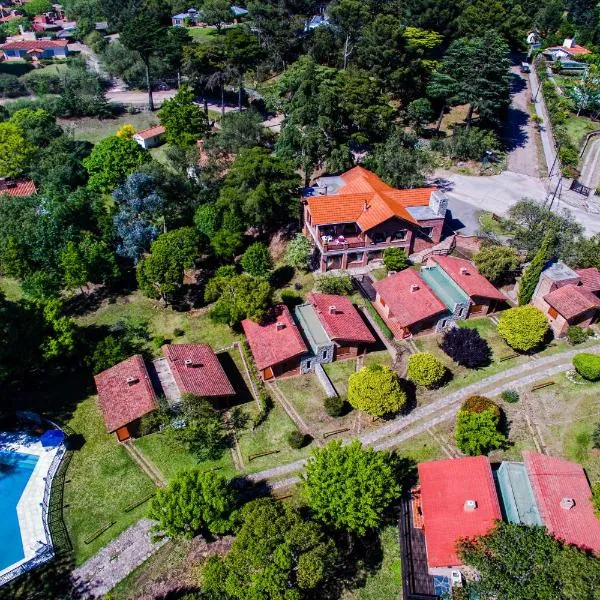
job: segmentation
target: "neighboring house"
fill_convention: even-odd
[[[20,179],[22,180],[14,180],[0,179],[0,195],[6,194],[13,197],[27,197],[36,193],[37,191],[35,184],[32,180]]]
[[[391,275],[380,281],[373,283],[376,291],[376,299],[373,305],[394,335],[395,339],[403,339],[423,331],[431,330],[447,312],[447,307],[434,293],[416,270],[410,268]]]
[[[496,309],[498,305],[506,301],[505,296],[500,292],[483,276],[470,261],[449,256],[432,256],[419,272],[409,268],[397,273],[393,273],[386,278],[375,283],[376,296],[374,306],[386,323],[396,339],[402,339],[429,330],[442,331],[452,326],[458,320],[463,320],[471,316],[480,316]]]
[[[323,15],[314,15],[308,23],[306,23],[304,30],[306,32],[311,31],[318,28],[322,26],[329,27],[329,21],[327,17]]]
[[[146,129],[142,130],[134,134],[133,138],[142,148],[147,149],[159,146],[164,143],[165,131],[165,126],[159,125]]]
[[[49,12],[45,14],[39,15],[34,16],[32,23],[32,29],[37,32],[52,31],[56,31],[60,29],[60,26]]]
[[[26,58],[27,56],[38,59],[65,58],[68,56],[68,42],[65,40],[29,40],[25,41],[12,41],[0,45],[0,49],[4,54],[6,60],[21,60]]]
[[[565,336],[570,326],[587,327],[598,321],[600,314],[600,272],[595,268],[573,270],[560,261],[546,268],[541,275],[531,302],[546,315],[556,337]]]
[[[248,15],[248,10],[244,8],[234,5],[232,6],[231,7],[231,11],[235,19],[238,19],[247,15]]]
[[[108,433],[116,433],[118,441],[125,441],[136,435],[141,417],[155,410],[158,406],[155,392],[142,356],[136,355],[102,372],[94,377],[98,393],[99,403]]]
[[[323,177],[318,180],[317,186],[306,191],[304,198],[304,233],[312,240],[320,255],[320,270],[324,272],[333,269],[344,269],[364,266],[371,262],[382,258],[384,249],[391,247],[401,247],[409,254],[440,243],[448,201],[440,191],[432,187],[403,190],[396,190],[382,181],[378,176],[359,166],[337,177]]]
[[[584,47],[576,44],[574,38],[566,38],[564,41],[562,46],[556,46],[550,47],[544,50],[543,53],[546,57],[553,61],[577,58],[591,53],[591,51]]]
[[[268,380],[283,375],[299,374],[300,370],[300,360],[302,356],[308,353],[308,349],[296,324],[288,308],[283,304],[279,304],[272,309],[262,323],[256,323],[249,319],[242,320],[242,326],[257,367],[263,380]]]
[[[355,357],[366,352],[369,345],[374,344],[376,340],[350,299],[344,296],[315,293],[308,293],[307,298],[307,303],[295,307],[295,316],[313,354],[301,359],[301,373],[313,371],[315,363],[324,364],[339,358]]]
[[[194,26],[198,24],[200,20],[200,15],[198,11],[194,8],[190,8],[186,11],[172,16],[171,18],[172,22],[172,26]]]
[[[218,358],[208,344],[176,344],[172,345],[163,345],[162,351],[165,358],[154,361],[154,365],[158,373],[165,395],[171,404],[179,403],[182,394],[190,394],[209,399],[217,404],[235,395],[235,391],[225,372]]]

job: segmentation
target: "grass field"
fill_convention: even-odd
[[[583,116],[578,116],[574,114],[570,114],[565,124],[567,132],[572,142],[576,148],[580,148],[586,135],[591,132],[598,129],[598,123],[593,121],[587,117]]]
[[[80,403],[68,425],[81,437],[83,443],[80,449],[75,451],[67,472],[64,494],[64,517],[74,548],[76,563],[82,563],[124,530],[145,515],[147,511],[147,503],[127,513],[123,509],[136,500],[149,494],[154,488],[153,484],[139,469],[113,435],[106,433],[96,397],[93,396]],[[109,529],[87,545],[85,539],[110,522],[115,522]]]
[[[190,27],[185,30],[191,35],[195,42],[202,43],[207,43],[209,42],[218,35],[216,28],[212,27]]]
[[[102,139],[115,134],[124,125],[129,124],[133,126],[137,131],[151,127],[159,124],[158,116],[154,113],[144,111],[134,114],[124,114],[114,118],[104,119],[100,119],[89,117],[74,119],[59,119],[58,122],[64,129],[72,131],[75,139],[80,140],[88,141],[95,144]]]

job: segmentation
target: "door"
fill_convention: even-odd
[[[470,310],[470,314],[476,314],[480,313],[484,311],[486,305],[484,304],[475,304],[471,306]]]
[[[121,442],[125,441],[131,437],[127,425],[116,430],[117,439]]]
[[[263,372],[264,381],[265,380],[269,380],[273,378],[273,371],[272,367],[267,367]]]

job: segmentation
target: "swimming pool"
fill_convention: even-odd
[[[0,512],[1,516],[0,521],[0,571],[21,560],[25,557],[19,523],[17,515],[17,505],[40,457],[34,455],[17,452],[0,451]]]

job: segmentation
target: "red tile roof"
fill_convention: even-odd
[[[218,358],[208,344],[177,344],[175,345],[163,345],[162,350],[181,394],[187,393],[205,397],[218,396],[230,396],[236,394]],[[187,365],[185,361],[191,361]]]
[[[413,206],[428,206],[433,187],[397,190],[383,182],[378,176],[362,167],[358,166],[340,176],[344,184],[336,194],[310,197],[307,200],[312,224],[319,225],[335,223],[356,222],[363,232],[395,216],[415,224],[418,223],[406,209]]]
[[[149,139],[165,133],[165,127],[161,125],[156,126],[139,131],[133,135],[138,136],[144,139]]]
[[[557,310],[559,314],[568,320],[573,318],[591,309],[600,309],[600,300],[591,290],[584,286],[579,286],[572,284],[568,284],[554,290],[542,298],[552,307]]]
[[[315,293],[309,293],[306,298],[312,304],[321,323],[330,339],[336,341],[345,341],[357,343],[374,343],[376,340],[363,320],[351,300],[344,296]],[[335,310],[329,309],[335,306]]]
[[[108,432],[112,432],[136,420],[157,408],[156,396],[153,388],[142,355],[136,355],[96,375],[95,379],[100,405]],[[129,383],[128,378],[133,378]]]
[[[242,320],[242,327],[255,360],[258,369],[262,370],[303,354],[307,352],[307,348],[288,308],[282,303],[273,308],[265,322],[259,324],[249,319]],[[281,324],[278,329],[277,323]]]
[[[428,568],[440,567],[459,566],[461,561],[457,554],[456,545],[461,538],[473,537],[486,534],[502,516],[490,465],[488,459],[482,456],[419,463],[418,467],[427,555]],[[477,507],[473,510],[465,510],[466,500],[474,500]]]
[[[584,470],[580,465],[562,459],[547,456],[526,450],[523,454],[526,467],[542,520],[551,534],[557,538],[581,548],[600,553],[600,520],[595,514],[591,499],[591,491]],[[575,504],[570,508],[563,508],[560,501],[564,499],[572,499]]]
[[[446,306],[433,292],[415,269],[409,268],[395,274],[391,275],[380,281],[374,283],[374,287],[390,310],[389,321],[394,321],[401,327],[405,327],[433,317],[446,311]]]
[[[548,48],[545,52],[556,50],[562,50],[565,52],[574,56],[579,56],[586,55],[591,53],[591,51],[584,47],[576,44],[570,47],[564,46],[555,46]]]
[[[505,301],[506,297],[491,283],[480,273],[473,263],[467,260],[449,256],[434,256],[430,259],[438,264],[463,291],[472,298],[477,297],[487,298],[501,301]]]
[[[68,41],[64,40],[25,40],[23,41],[14,41],[5,43],[0,45],[0,50],[24,50],[28,51],[41,49],[42,50],[57,47],[62,47],[66,48],[68,45]]]
[[[15,197],[27,197],[35,194],[37,190],[35,184],[32,180],[10,180],[8,181],[0,181],[0,195],[5,194]]]
[[[600,271],[596,268],[591,268],[579,269],[575,271],[579,276],[581,280],[582,285],[594,292],[600,291]]]

